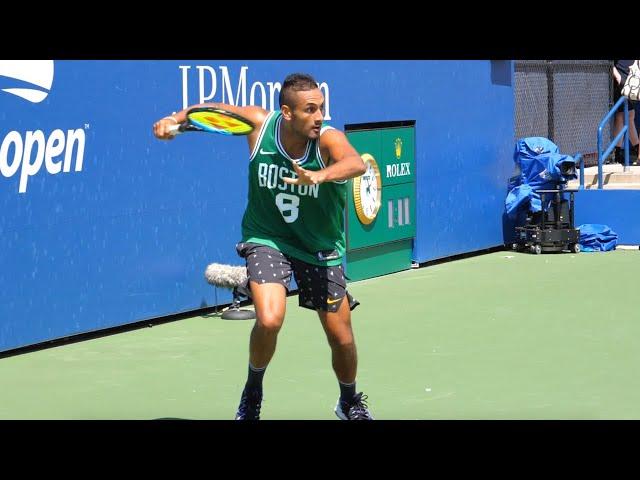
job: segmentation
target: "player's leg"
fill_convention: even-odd
[[[357,357],[357,350],[351,323],[351,309],[358,305],[358,302],[352,299],[346,290],[346,280],[341,266],[323,267],[308,264],[291,259],[299,289],[299,305],[317,311],[331,349],[332,363],[333,369],[339,382],[340,396],[335,412],[341,419],[372,419],[364,401],[366,397],[356,391]]]
[[[351,313],[348,302],[341,299],[339,308],[334,312],[330,312],[318,309],[318,314],[332,352],[332,366],[338,380],[343,385],[355,385],[357,370],[357,349],[351,323]],[[355,394],[355,390],[351,393]]]
[[[343,420],[372,420],[373,418],[366,405],[366,396],[361,392],[356,394],[357,354],[357,349],[351,323],[351,315],[350,304],[345,293],[336,311],[326,311],[318,308],[318,314],[332,352],[332,366],[339,383],[340,395],[335,410],[336,415]]]
[[[250,336],[249,360],[251,365],[257,369],[263,369],[267,367],[276,349],[277,336],[283,324],[286,307],[286,290],[283,285],[274,283],[259,284],[254,281],[250,281],[251,294],[257,317]]]
[[[259,419],[262,397],[262,382],[267,367],[275,351],[277,342],[277,336],[283,323],[286,309],[286,295],[291,275],[291,266],[284,256],[278,251],[269,247],[253,244],[239,244],[238,253],[246,259],[247,267],[249,292],[256,311],[256,320],[250,335],[249,350],[249,363],[247,380],[242,394],[239,408],[236,415],[236,419],[243,420]]]

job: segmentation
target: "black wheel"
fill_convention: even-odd
[[[539,255],[543,252],[542,251],[541,245],[537,244],[533,246],[532,245],[533,253],[536,253],[534,254]]]
[[[512,250],[517,251],[518,251],[520,247],[519,244],[514,242],[513,244],[512,242],[511,248]]]
[[[571,244],[569,247],[570,250],[575,253],[580,253],[581,250],[580,245],[581,244],[576,243],[575,244]]]

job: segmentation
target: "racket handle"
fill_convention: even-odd
[[[173,136],[174,136],[183,132],[180,129],[181,125],[180,124],[176,124],[168,127],[169,134]]]

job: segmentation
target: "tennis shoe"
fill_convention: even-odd
[[[255,390],[251,390],[249,391],[243,390],[239,406],[234,420],[260,420],[260,413],[262,398],[262,392]]]
[[[355,395],[350,402],[344,402],[339,399],[334,410],[335,414],[342,420],[375,420],[368,409],[367,401],[367,396],[360,392]]]

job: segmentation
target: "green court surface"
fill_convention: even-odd
[[[358,389],[368,394],[371,411],[377,419],[640,419],[640,384],[637,380],[640,330],[637,295],[640,267],[640,251],[597,253],[534,255],[504,251],[448,262],[350,284],[349,289],[362,304],[354,312],[353,320],[359,354]],[[249,334],[253,321],[226,321],[214,316],[201,316],[0,359],[0,419],[232,419],[246,377]],[[330,364],[330,351],[315,313],[297,307],[297,297],[288,298],[288,311],[276,354],[266,373],[262,419],[336,419],[333,409],[339,391]]]

